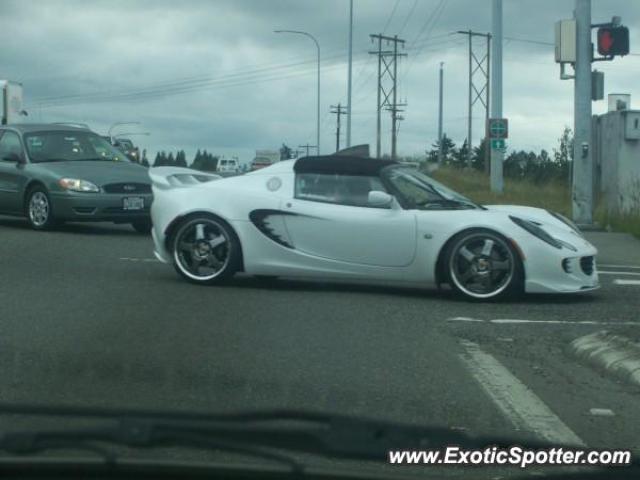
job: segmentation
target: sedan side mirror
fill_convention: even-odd
[[[373,190],[368,193],[368,202],[367,202],[370,207],[383,208],[389,208],[393,201],[393,196],[383,191]]]
[[[3,161],[8,162],[17,163],[19,164],[23,162],[22,156],[15,152],[9,152],[3,157]]]

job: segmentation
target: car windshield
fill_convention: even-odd
[[[481,207],[469,199],[445,186],[441,183],[413,168],[402,166],[392,166],[383,170],[382,175],[383,177],[391,187],[392,191],[398,195],[403,202],[406,208],[411,208],[426,209],[442,207],[481,208]]]
[[[129,162],[126,156],[116,149],[104,138],[90,131],[74,130],[51,130],[24,134],[24,139],[29,159],[34,163],[66,161],[108,161]]]

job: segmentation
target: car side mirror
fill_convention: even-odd
[[[386,208],[390,207],[393,201],[393,196],[383,191],[373,190],[368,193],[368,202],[367,202],[370,207],[382,208]]]
[[[15,163],[19,164],[23,162],[23,161],[22,157],[18,154],[14,152],[9,152],[3,157],[3,161]]]

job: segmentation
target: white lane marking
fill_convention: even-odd
[[[615,279],[613,283],[617,285],[633,285],[640,286],[640,280],[631,280],[619,279]]]
[[[603,264],[602,264],[598,264],[598,267],[609,268],[614,268],[633,269],[640,269],[640,266],[624,265]]]
[[[608,321],[586,320],[577,321],[565,320],[540,320],[518,319],[495,319],[485,320],[466,317],[455,317],[449,318],[446,321],[483,323],[500,324],[561,324],[584,325],[640,325],[640,321]]]
[[[602,408],[591,408],[589,411],[591,415],[596,416],[615,416],[615,414],[612,409]]]
[[[123,261],[142,262],[156,262],[160,261],[155,258],[141,258],[125,257],[121,257],[118,259]]]
[[[640,276],[640,272],[633,272],[613,271],[598,271],[598,274],[603,275],[623,275]]]
[[[485,320],[468,317],[452,317],[454,318],[450,318],[446,319],[449,321],[453,321],[472,322],[484,322]]]
[[[541,438],[553,443],[585,446],[584,442],[533,392],[496,359],[491,355],[482,351],[477,344],[467,341],[461,341],[465,351],[459,357],[483,389],[506,417],[510,420],[516,429],[530,431],[534,433]]]

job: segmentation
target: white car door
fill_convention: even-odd
[[[416,220],[414,212],[398,208],[375,208],[367,206],[366,200],[369,190],[384,189],[376,177],[363,177],[307,174],[296,176],[296,187],[294,197],[285,202],[285,224],[295,249],[314,256],[356,264],[387,267],[402,267],[413,263],[416,247]]]

